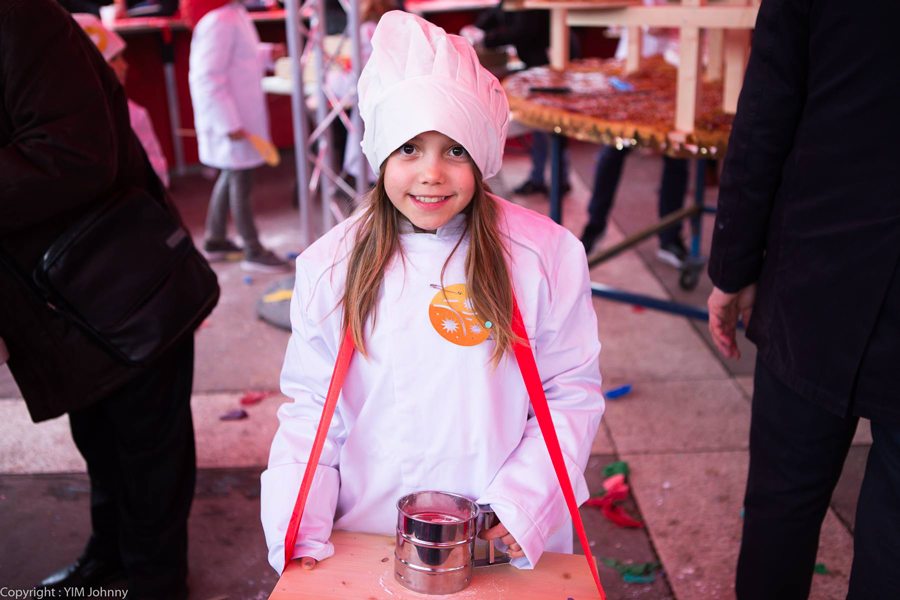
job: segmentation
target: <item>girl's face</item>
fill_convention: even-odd
[[[429,131],[416,136],[404,144],[388,157],[385,164],[384,186],[392,205],[419,229],[434,230],[444,225],[453,217],[465,209],[472,200],[475,188],[474,167],[466,150],[454,140],[436,131]]]

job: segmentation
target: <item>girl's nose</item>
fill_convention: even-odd
[[[433,185],[443,183],[444,176],[443,165],[440,157],[426,157],[420,162],[419,183]]]

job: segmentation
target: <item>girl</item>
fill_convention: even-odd
[[[493,507],[501,522],[484,537],[503,540],[519,568],[531,568],[544,550],[572,552],[572,533],[565,504],[512,349],[512,308],[515,295],[521,310],[578,503],[589,498],[583,472],[604,406],[597,363],[599,348],[585,256],[578,239],[548,219],[491,195],[483,179],[499,172],[509,116],[507,99],[498,81],[479,65],[472,45],[415,16],[396,11],[384,15],[373,37],[373,54],[359,82],[360,110],[366,126],[362,147],[370,163],[379,167],[379,177],[360,213],[334,228],[299,256],[291,312],[293,330],[282,373],[282,390],[296,401],[282,406],[267,471],[262,474],[262,518],[273,568],[282,571],[285,535],[344,332],[351,331],[356,349],[316,472],[293,554],[309,568],[334,554],[329,539],[332,529],[393,534],[399,497],[425,488],[453,492]]]
[[[261,81],[266,65],[284,55],[283,45],[260,44],[256,29],[242,4],[228,0],[181,0],[181,11],[193,31],[190,54],[189,81],[201,163],[221,170],[210,200],[203,251],[211,261],[224,259],[230,254],[244,252],[242,268],[249,271],[280,272],[289,270],[289,264],[264,248],[260,242],[252,211],[252,170],[265,162],[248,138],[251,133],[269,142],[268,116]],[[242,249],[226,238],[226,228],[229,207],[243,245]]]

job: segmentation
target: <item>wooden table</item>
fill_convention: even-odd
[[[674,124],[677,70],[659,57],[646,58],[637,72],[626,75],[623,61],[612,59],[587,59],[571,63],[566,70],[558,71],[545,67],[538,67],[514,74],[503,82],[514,119],[530,127],[593,143],[608,145],[645,146],[676,158],[721,158],[724,154],[730,134],[733,116],[721,110],[722,86],[718,82],[704,82],[700,95],[699,109],[694,130],[686,134],[677,130]],[[532,86],[568,87],[572,93],[561,95],[530,92]],[[633,91],[617,91],[610,83],[614,77],[635,87]]]
[[[335,547],[335,555],[319,564],[311,571],[302,570],[298,561],[292,561],[277,584],[269,600],[322,599],[370,600],[416,600],[440,598],[450,600],[585,600],[599,598],[584,556],[544,552],[535,570],[522,570],[506,565],[477,569],[470,586],[461,592],[442,596],[423,595],[406,590],[395,581],[393,573],[393,555],[395,541],[393,537],[345,532],[335,532],[330,539]]]

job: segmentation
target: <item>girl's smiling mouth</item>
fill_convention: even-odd
[[[415,195],[409,194],[409,195],[416,207],[425,210],[434,210],[443,206],[449,199],[453,197],[452,195]]]

